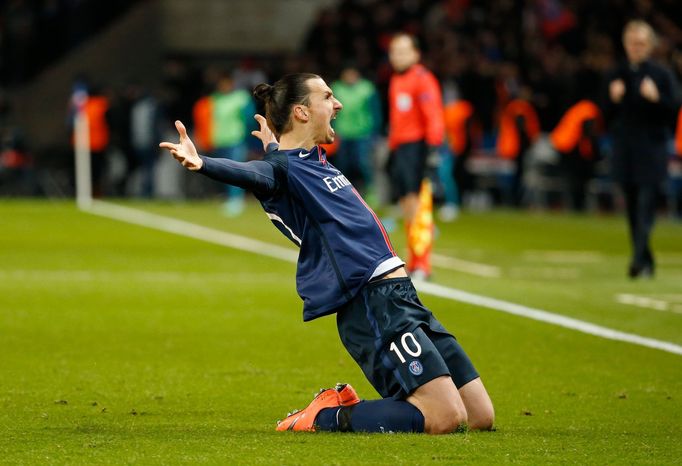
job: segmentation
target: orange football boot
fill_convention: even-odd
[[[335,389],[339,394],[340,402],[341,406],[351,406],[356,404],[361,401],[356,392],[350,384],[336,383]]]
[[[310,404],[304,409],[300,411],[296,410],[291,413],[283,420],[277,422],[276,431],[315,431],[314,420],[322,409],[337,407],[341,405],[339,393],[334,388],[329,389],[323,389],[318,393]]]
[[[284,420],[277,422],[276,431],[307,431],[314,432],[315,428],[314,421],[321,410],[334,407],[355,405],[361,401],[357,394],[351,385],[338,383],[335,388],[325,389],[321,389],[310,404],[304,409],[300,411],[296,410],[288,414]]]

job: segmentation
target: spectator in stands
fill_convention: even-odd
[[[0,123],[0,195],[34,195],[34,179],[32,167],[32,157],[27,153],[25,143],[19,129],[15,126],[11,125],[4,125]]]
[[[267,81],[266,75],[256,60],[250,57],[246,57],[241,60],[239,64],[232,74],[234,81],[234,85],[236,89],[242,89],[248,92],[250,92],[260,83]]]
[[[76,112],[80,110],[85,117],[87,122],[91,167],[92,191],[94,197],[101,197],[104,193],[104,186],[107,167],[107,152],[110,141],[110,98],[99,87],[92,85],[88,86],[84,80],[75,83],[77,89],[73,96],[82,95],[82,100],[74,98],[71,103],[71,116],[69,124],[74,125]],[[72,142],[76,142],[76,135],[72,134]],[[75,131],[75,125],[71,128]]]
[[[152,92],[140,87],[140,92],[132,103],[130,110],[130,144],[137,163],[141,170],[142,180],[141,193],[143,197],[150,198],[154,195],[154,169],[159,150],[156,141],[160,140],[163,130],[163,112],[159,101]]]
[[[458,192],[458,198],[461,206],[465,203],[467,198],[475,188],[475,176],[468,167],[468,161],[471,155],[475,140],[480,138],[480,129],[475,121],[475,108],[468,100],[457,100],[446,105],[444,110],[445,126],[451,152],[456,157],[452,172]]]
[[[232,75],[226,72],[220,72],[217,82],[215,92],[208,96],[202,98],[194,105],[194,119],[198,142],[202,150],[210,152],[213,157],[222,158],[243,162],[247,157],[246,139],[249,133],[248,128],[251,122],[254,111],[254,105],[249,93],[242,89],[235,89]],[[224,214],[230,217],[239,216],[244,208],[244,193],[243,189],[230,185],[226,185],[227,200],[224,206]]]
[[[550,140],[555,149],[559,152],[569,198],[570,205],[573,210],[579,212],[585,211],[587,204],[587,195],[588,183],[593,177],[595,164],[599,157],[599,149],[598,138],[601,132],[601,113],[598,107],[594,102],[587,100],[581,100],[570,108],[564,115],[557,126],[550,134]]]
[[[632,245],[632,255],[627,274],[632,278],[643,276],[653,277],[655,269],[655,261],[650,244],[650,236],[654,225],[657,197],[667,176],[669,129],[678,105],[676,84],[671,71],[650,59],[656,40],[655,32],[649,24],[638,19],[627,23],[623,32],[623,45],[628,59],[609,74],[606,113],[611,122],[610,128],[614,143],[613,176],[621,185],[625,198],[628,223]]]
[[[337,99],[344,103],[344,112],[339,113],[334,126],[339,143],[338,151],[334,160],[335,165],[354,185],[358,187],[370,204],[374,201],[373,189],[373,175],[372,152],[373,138],[379,133],[382,123],[380,104],[376,89],[373,83],[363,77],[355,66],[351,65],[345,67],[341,74],[340,79],[334,82],[331,87]]]
[[[419,254],[415,251],[413,240],[416,235],[411,235],[410,231],[418,209],[420,188],[426,171],[428,157],[439,159],[438,152],[444,140],[444,118],[442,96],[439,84],[434,75],[420,63],[420,52],[416,39],[410,35],[403,33],[395,35],[390,43],[389,58],[394,71],[389,88],[389,130],[388,141],[392,154],[389,162],[392,188],[401,208],[408,236],[408,245],[409,255],[407,269],[416,278],[426,279],[431,273],[429,246],[425,253]]]
[[[526,99],[519,98],[510,101],[503,110],[500,122],[500,128],[496,146],[497,154],[502,158],[513,161],[515,167],[512,182],[511,191],[507,201],[516,206],[523,205],[525,196],[524,179],[526,153],[530,147],[537,139],[540,133],[540,126],[537,114],[532,104]]]

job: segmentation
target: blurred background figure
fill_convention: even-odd
[[[220,69],[232,70],[234,88],[250,93],[254,84],[268,81],[268,77],[306,70],[337,79],[348,62],[376,89],[383,122],[389,118],[389,83],[394,72],[388,55],[393,36],[402,30],[419,39],[421,62],[442,85],[445,103],[470,102],[474,116],[446,115],[446,125],[465,125],[457,129],[448,128],[449,153],[441,151],[433,194],[442,219],[448,219],[446,207],[458,202],[466,209],[483,210],[500,205],[558,209],[579,207],[580,186],[590,174],[591,162],[561,156],[550,146],[548,137],[569,109],[584,98],[601,105],[608,94],[602,89],[606,74],[614,68],[621,49],[623,27],[629,18],[644,18],[662,35],[651,59],[669,65],[678,78],[682,77],[682,11],[674,0],[599,2],[538,1],[521,3],[505,0],[481,2],[441,0],[416,1],[360,0],[271,3],[300,34],[283,34],[274,16],[252,16],[249,0],[213,1],[211,6],[166,0],[123,0],[119,2],[13,0],[0,3],[0,86],[13,108],[13,122],[33,163],[34,185],[22,191],[67,198],[74,190],[73,155],[59,118],[73,76],[83,71],[107,90],[108,105],[109,142],[99,191],[114,196],[154,194],[166,198],[200,197],[223,191],[221,186],[198,185],[176,167],[157,159],[155,184],[150,176],[152,158],[138,157],[131,145],[131,111],[138,97],[131,95],[130,82],[140,83],[165,111],[167,132],[176,118],[191,123],[194,103],[215,90]],[[610,167],[613,132],[599,137],[603,156],[594,166],[584,207],[609,212],[621,207]],[[679,158],[668,157],[669,185],[666,191],[668,212],[681,209],[682,173]],[[521,100],[534,109],[540,129],[536,140],[531,114],[509,115],[511,102]],[[360,188],[372,184],[361,164],[350,161],[351,176]],[[172,37],[161,33],[186,15],[191,8],[194,20]],[[373,181],[379,202],[387,199],[385,173],[375,171]],[[372,152],[377,166],[388,157],[381,133]],[[237,10],[247,27],[219,21]],[[249,154],[260,155],[258,142],[246,136]],[[453,160],[459,196],[450,175]],[[136,110],[149,114],[148,100]],[[576,160],[587,170],[573,171]],[[566,195],[570,184],[577,197]],[[340,118],[351,113],[347,104]],[[333,163],[345,165],[341,155]],[[345,123],[338,122],[339,135]]]
[[[20,128],[13,122],[11,106],[6,97],[5,93],[0,90],[0,195],[36,195],[32,156],[28,152],[24,138]]]
[[[627,61],[619,65],[608,77],[608,92],[606,110],[614,145],[613,174],[622,189],[625,199],[628,224],[632,246],[632,255],[627,274],[632,278],[643,276],[653,276],[655,271],[655,260],[650,244],[650,237],[654,224],[657,202],[667,176],[668,145],[671,135],[671,129],[679,103],[674,77],[668,69],[650,59],[657,38],[650,24],[640,20],[635,20],[627,23],[623,31],[623,45],[626,53]]]
[[[104,195],[107,171],[107,153],[110,141],[110,98],[97,85],[89,85],[85,79],[77,79],[74,85],[74,96],[82,95],[84,100],[76,104],[72,98],[69,110],[69,124],[72,131],[71,144],[75,144],[74,124],[76,115],[76,105],[80,106],[87,122],[90,156],[92,187],[92,193],[95,198]]]
[[[355,66],[351,65],[345,67],[337,81],[333,82],[331,87],[337,99],[343,103],[343,110],[337,115],[334,125],[339,144],[333,164],[356,186],[371,205],[375,205],[377,200],[373,188],[373,143],[382,126],[382,118],[380,102],[376,89],[373,83],[363,77]]]
[[[165,118],[159,101],[151,91],[141,86],[136,86],[130,108],[129,126],[130,136],[130,146],[137,165],[141,180],[139,193],[146,198],[151,198],[154,194],[154,170],[159,151],[157,142],[161,139]]]
[[[503,189],[503,197],[509,205],[520,206],[524,205],[525,201],[524,176],[527,151],[540,135],[540,123],[534,106],[526,99],[518,98],[510,101],[503,109],[500,122],[500,127],[496,145],[497,154],[502,158],[513,161],[515,167],[510,187]]]
[[[439,159],[439,151],[444,139],[444,120],[442,96],[440,86],[435,76],[420,63],[421,56],[416,37],[402,33],[392,37],[389,48],[389,59],[394,71],[389,84],[389,126],[388,143],[392,152],[389,163],[393,193],[401,208],[408,237],[408,257],[407,270],[414,277],[420,279],[428,278],[431,272],[430,255],[431,246],[417,249],[416,239],[425,235],[410,232],[416,217],[419,204],[419,194],[426,172],[427,164]]]
[[[595,165],[600,156],[598,139],[602,131],[601,111],[594,102],[587,100],[582,100],[569,108],[562,118],[557,126],[550,134],[550,140],[561,157],[560,163],[564,172],[570,208],[577,212],[584,212],[587,207],[587,196],[588,184],[594,176]]]
[[[682,106],[678,112],[674,143],[675,151],[675,156],[672,162],[671,173],[673,174],[671,182],[671,188],[674,207],[674,214],[678,220],[682,220]]]
[[[252,124],[255,107],[250,94],[244,90],[235,88],[234,81],[230,73],[223,71],[218,74],[214,92],[210,95],[203,97],[196,102],[193,113],[197,141],[199,145],[199,150],[218,158],[226,158],[237,161],[245,161],[247,157],[247,147],[246,139],[250,136],[249,129]],[[236,186],[226,185],[227,199],[223,208],[225,216],[232,217],[240,215],[244,208],[244,191]]]
[[[454,156],[454,162],[451,170],[457,192],[456,199],[460,206],[464,205],[475,186],[475,175],[471,171],[468,164],[476,140],[480,138],[480,129],[475,121],[475,109],[471,102],[462,99],[446,104],[444,110],[444,118],[447,137],[450,150]]]
[[[235,88],[244,90],[250,93],[259,84],[267,81],[267,77],[265,73],[258,65],[255,59],[248,57],[244,57],[239,63],[239,64],[232,74]]]

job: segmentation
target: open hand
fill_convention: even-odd
[[[260,126],[259,130],[255,130],[250,133],[261,141],[265,152],[269,144],[274,143],[279,143],[275,135],[269,127],[265,118],[261,114],[257,114],[253,116]]]
[[[168,149],[173,157],[180,162],[182,166],[194,171],[198,170],[203,166],[203,162],[196,150],[195,146],[187,134],[186,127],[178,120],[174,123],[180,137],[179,143],[161,142],[158,147]]]

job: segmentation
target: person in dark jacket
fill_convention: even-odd
[[[629,277],[652,276],[655,270],[655,261],[650,245],[650,238],[654,223],[657,196],[667,177],[667,143],[670,137],[670,125],[677,107],[676,85],[672,72],[649,59],[656,41],[655,33],[649,24],[639,19],[626,23],[623,34],[623,42],[627,60],[613,71],[608,77],[608,97],[605,109],[614,146],[614,155],[612,165],[614,178],[621,186],[625,199],[628,223],[632,244],[632,256],[628,271]]]
[[[305,409],[291,413],[276,425],[278,431],[401,432],[451,433],[467,424],[469,429],[490,430],[494,420],[494,408],[478,373],[459,343],[420,302],[403,262],[396,254],[381,222],[344,175],[327,161],[325,150],[319,144],[332,144],[336,136],[330,122],[343,107],[327,84],[317,74],[299,73],[284,76],[273,85],[263,83],[254,88],[254,97],[264,105],[266,117],[255,115],[261,130],[250,133],[262,140],[266,154],[263,160],[244,162],[199,155],[183,124],[177,120],[180,143],[162,142],[159,146],[166,149],[185,167],[219,181],[252,190],[275,226],[300,249],[297,268],[297,290],[304,303],[304,320],[308,321],[325,315],[336,314],[338,331],[344,345],[383,399],[361,401],[350,385],[343,384],[321,391]]]

